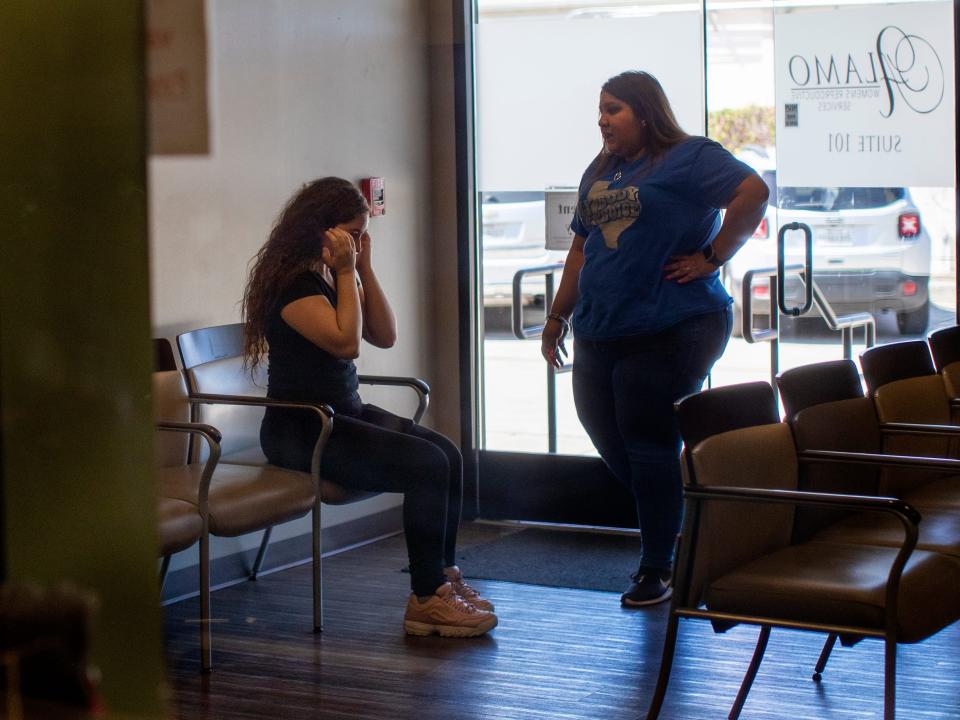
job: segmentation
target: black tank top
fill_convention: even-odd
[[[281,312],[285,306],[303,297],[322,295],[336,308],[337,301],[336,292],[318,272],[304,272],[296,277],[284,291],[269,316],[265,334],[268,345],[268,397],[283,400],[296,400],[328,403],[338,413],[354,416],[361,414],[362,406],[359,394],[356,366],[352,360],[337,358],[307,340],[282,319]]]

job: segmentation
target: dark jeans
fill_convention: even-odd
[[[572,381],[574,398],[579,418],[601,456],[616,477],[632,490],[635,497],[642,540],[641,568],[666,570],[672,566],[675,539],[680,528],[682,513],[682,484],[679,457],[681,442],[673,410],[674,401],[700,390],[713,364],[723,353],[732,330],[732,312],[729,308],[693,317],[655,334],[597,341],[576,338]]]
[[[455,564],[456,539],[462,504],[462,459],[458,448],[447,437],[372,405],[364,405],[360,417],[337,415],[321,461],[321,475],[351,489],[404,493],[403,517],[413,592],[421,596],[431,595],[444,582],[443,567]],[[279,411],[269,409],[261,427],[261,445],[270,462],[282,467],[309,472],[313,448],[319,435],[319,422],[299,411]]]

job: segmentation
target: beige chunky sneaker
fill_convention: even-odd
[[[497,626],[497,616],[490,612],[480,610],[456,593],[451,583],[447,582],[440,586],[434,595],[422,602],[413,593],[409,598],[404,620],[404,629],[407,634],[424,636],[438,634],[443,637],[472,637],[482,635]]]
[[[451,583],[456,593],[461,597],[466,600],[479,609],[490,612],[494,612],[494,604],[488,600],[481,597],[479,592],[464,581],[463,576],[458,566],[451,566],[443,570],[447,580]]]

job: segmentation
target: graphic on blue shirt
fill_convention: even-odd
[[[580,214],[586,224],[600,226],[606,246],[611,249],[617,249],[621,233],[640,216],[642,205],[639,200],[639,192],[636,186],[628,186],[609,190],[610,180],[599,180],[594,182],[579,208]]]
[[[585,239],[583,264],[578,281],[578,301],[571,321],[578,336],[588,339],[608,339],[655,333],[688,318],[721,309],[732,302],[716,272],[683,284],[665,278],[664,267],[674,256],[696,253],[714,239],[721,225],[721,209],[727,206],[739,184],[753,171],[717,143],[704,137],[691,136],[654,159],[643,157],[609,167],[598,175],[590,167],[580,185],[580,200],[570,229]]]

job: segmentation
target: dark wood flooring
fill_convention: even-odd
[[[621,610],[617,594],[487,581],[475,582],[496,604],[501,624],[487,637],[472,639],[409,638],[402,633],[402,617],[408,586],[402,537],[392,537],[324,560],[325,628],[322,634],[311,633],[310,570],[307,564],[213,593],[214,673],[204,677],[199,672],[196,599],[164,608],[173,715],[181,720],[426,719],[592,720],[644,718],[660,664],[666,605],[639,610]],[[745,720],[882,718],[882,643],[874,641],[836,650],[819,685],[810,679],[823,636],[774,629],[764,663],[741,717]],[[682,622],[676,662],[662,720],[695,720],[726,717],[755,642],[757,629],[743,626],[716,636],[706,622]],[[960,627],[959,623],[923,643],[899,648],[898,717],[902,720],[960,718]],[[466,525],[460,544],[479,541],[499,531],[487,524]]]

